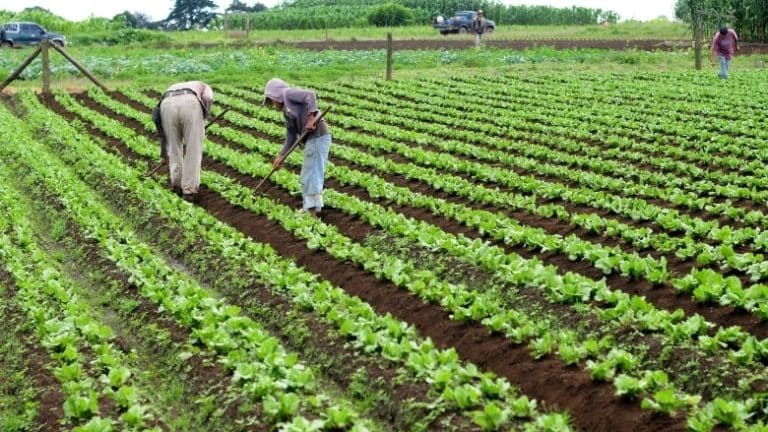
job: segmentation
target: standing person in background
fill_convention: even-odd
[[[719,75],[721,79],[727,79],[729,75],[731,61],[734,54],[739,52],[738,40],[738,36],[735,31],[724,26],[715,35],[712,41],[710,53],[711,64],[714,65],[715,57],[719,58],[720,66],[720,70]]]
[[[472,29],[475,34],[475,43],[476,47],[481,47],[483,43],[483,36],[487,28],[487,22],[484,16],[483,10],[478,10],[476,14],[475,18],[472,22]]]
[[[162,95],[159,105],[160,121],[167,145],[167,158],[171,187],[187,201],[196,202],[198,197],[203,146],[203,142],[205,135],[205,120],[210,118],[213,101],[213,90],[209,85],[201,81],[191,81],[174,84]]]
[[[266,83],[264,105],[270,104],[276,109],[282,111],[286,128],[286,136],[285,143],[273,162],[273,168],[277,169],[281,167],[287,152],[301,134],[308,131],[300,177],[303,205],[302,210],[316,216],[323,207],[322,195],[324,183],[324,176],[330,147],[332,140],[329,127],[323,118],[317,123],[315,119],[320,115],[317,105],[316,95],[313,91],[290,87],[287,83],[274,77]]]

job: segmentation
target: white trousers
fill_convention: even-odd
[[[196,96],[187,93],[166,97],[161,104],[162,123],[167,139],[169,162],[170,182],[172,187],[180,187],[184,194],[195,194],[199,190],[201,166],[205,128],[202,108]]]

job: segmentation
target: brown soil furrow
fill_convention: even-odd
[[[605,277],[610,286],[630,294],[643,296],[657,307],[671,311],[681,307],[688,315],[700,314],[710,321],[725,327],[736,325],[760,338],[768,337],[768,325],[755,316],[745,311],[732,308],[696,302],[687,294],[680,294],[670,285],[653,286],[647,281],[632,279],[616,274]],[[573,234],[585,240],[609,246],[616,245],[603,236],[597,236],[586,231],[554,220],[543,220],[537,216],[519,211],[512,212],[499,208],[477,205],[457,196],[434,190],[428,185],[393,174],[377,172],[385,180],[395,185],[408,188],[415,192],[437,197],[472,208],[496,212],[502,212],[526,225],[545,229],[548,233],[565,236]],[[561,273],[570,271],[596,279],[604,277],[601,271],[584,261],[572,261],[562,254],[550,252],[541,253],[520,247],[512,247],[497,241],[491,241],[509,252],[516,253],[527,258],[537,257],[546,263],[557,266]],[[407,216],[433,224],[450,233],[461,234],[471,238],[480,237],[479,233],[473,229],[433,214],[426,210],[380,202],[393,208]],[[703,267],[690,261],[685,262],[673,255],[667,256],[669,269],[673,274],[682,275],[689,273],[693,267]],[[341,185],[330,177],[327,181],[327,186],[356,196],[364,200],[375,201],[361,189]],[[337,159],[333,162],[368,173],[369,168],[357,166],[349,162]],[[739,276],[744,284],[749,283],[748,276],[735,272],[725,273]],[[233,146],[229,143],[222,142],[215,137],[208,138],[222,145]],[[230,123],[228,126],[250,133],[254,131],[238,127]],[[628,245],[623,246],[624,251],[632,252]],[[351,237],[362,238],[351,233]],[[571,206],[565,206],[571,212]]]
[[[283,256],[292,258],[299,264],[368,302],[380,314],[388,313],[416,326],[422,334],[433,339],[437,346],[456,349],[462,357],[507,378],[526,394],[542,401],[547,405],[570,410],[578,427],[587,430],[611,431],[627,427],[637,431],[684,430],[682,421],[642,410],[637,403],[627,404],[619,402],[613,396],[614,389],[610,384],[594,382],[585,371],[567,366],[557,359],[533,360],[526,347],[515,344],[503,337],[489,334],[486,328],[478,324],[459,323],[451,320],[448,313],[437,305],[425,303],[411,294],[387,282],[381,281],[357,266],[347,262],[339,262],[325,253],[308,249],[304,241],[296,239],[276,223],[228,203],[221,196],[201,187],[199,205],[221,220],[235,227],[256,241],[268,243]],[[259,179],[250,178],[245,187],[254,187]],[[260,191],[271,195],[274,187],[267,187]],[[296,208],[301,204],[298,198],[293,198]],[[204,162],[205,169],[211,165],[207,158]]]
[[[674,210],[685,216],[702,219],[706,221],[715,220],[721,225],[728,225],[734,228],[744,228],[744,223],[733,219],[725,215],[714,214],[704,210],[698,210],[678,205],[657,197],[646,197],[639,195],[619,194],[606,188],[604,193],[620,196],[624,198],[636,198],[661,208]],[[655,231],[665,232],[666,229],[652,221],[636,221],[624,215],[598,208],[577,204],[561,199],[551,199],[539,198],[538,204],[557,204],[568,207],[581,209],[582,213],[593,213],[606,218],[614,219],[631,226],[651,228]],[[466,161],[484,164],[498,168],[506,168],[521,176],[527,176],[539,181],[560,185],[575,189],[590,187],[575,181],[513,166],[490,163],[486,160],[477,158],[470,155],[452,154],[458,159]],[[490,189],[498,188],[505,191],[508,186],[490,181],[476,179],[461,173],[454,173],[460,177],[464,177],[469,181],[479,184]],[[750,200],[741,200],[733,205],[740,207],[747,211],[760,210],[760,205]],[[408,145],[437,153],[444,152],[435,146],[427,143],[408,143]],[[395,121],[383,124],[413,132],[419,132]],[[554,163],[560,166],[565,166],[580,171],[589,171],[588,169],[563,163]],[[498,152],[498,149],[482,143],[473,142],[472,144]],[[355,132],[380,138],[384,138],[368,131],[356,130]],[[405,163],[413,163],[398,154],[397,159],[390,157],[394,160]],[[737,251],[744,252],[753,251],[749,246],[743,246]],[[531,140],[532,144],[549,145],[548,143],[536,140]],[[724,202],[727,198],[719,197],[714,202]],[[701,239],[705,243],[713,244],[714,242],[708,239]],[[358,144],[344,143],[350,146],[360,148]],[[601,174],[610,178],[617,178],[609,174]],[[635,183],[630,177],[623,180]],[[651,172],[656,170],[652,167],[646,167]],[[454,127],[449,123],[443,123],[447,127]],[[377,154],[392,154],[376,151]],[[328,99],[339,103],[335,98]],[[614,240],[607,239],[606,244]]]
[[[218,266],[213,258],[205,262],[197,261],[193,255],[205,246],[192,244],[184,250],[167,250],[174,260],[184,264],[187,270],[192,269],[203,281],[213,284],[218,291],[235,304],[250,305],[253,309],[243,309],[251,315],[257,309],[272,311],[265,318],[274,317],[275,312],[280,317],[298,314],[309,327],[308,338],[294,340],[293,327],[286,327],[282,320],[266,322],[270,331],[281,338],[289,347],[305,354],[305,358],[341,388],[346,388],[350,385],[352,377],[364,370],[370,386],[370,393],[379,395],[383,392],[387,395],[373,409],[372,415],[399,428],[410,429],[409,419],[425,417],[429,412],[413,412],[429,406],[430,386],[426,383],[418,383],[397,378],[396,373],[384,360],[361,356],[339,335],[311,314],[292,308],[288,300],[273,293],[259,284],[242,287],[233,286],[229,280],[220,280],[220,273],[210,273],[211,268],[224,269],[229,265],[223,262]],[[163,238],[170,244],[186,244],[185,233],[169,229],[167,221],[155,220],[144,225],[146,232],[152,227],[156,231],[143,233],[148,239]],[[120,150],[120,154],[131,160],[142,159],[117,141],[94,129],[89,125],[89,129],[92,134],[106,140],[113,151]],[[134,211],[133,204],[139,208],[140,204],[127,199],[113,204],[120,208],[122,213]],[[92,108],[106,114],[111,112],[81,94],[78,98]],[[460,425],[461,430],[474,430],[464,419],[456,417],[449,420],[453,425]],[[453,412],[447,412],[433,422],[429,430],[434,430],[443,418],[455,416]],[[73,114],[66,112],[59,104],[57,108],[65,118],[74,119]],[[50,106],[58,103],[49,100]],[[132,127],[141,128],[137,122]],[[173,340],[180,343],[186,339]],[[333,363],[328,365],[328,359],[332,359]],[[243,224],[254,222],[250,219]],[[106,181],[102,186],[108,188]]]
[[[679,308],[684,310],[687,315],[700,314],[710,321],[725,327],[737,325],[759,338],[768,337],[768,325],[750,313],[732,308],[696,302],[687,294],[680,294],[670,285],[653,286],[647,281],[632,279],[616,274],[605,277],[610,286],[630,294],[643,296],[658,308],[672,311]],[[597,236],[586,231],[554,220],[546,221],[537,216],[520,211],[510,212],[504,209],[486,206],[480,207],[462,198],[435,190],[426,184],[389,173],[376,173],[387,181],[398,186],[406,187],[415,192],[437,197],[472,208],[479,208],[493,212],[502,212],[526,225],[545,229],[548,233],[565,236],[573,234],[585,240],[609,246],[615,245],[604,236]],[[392,207],[404,215],[436,225],[444,231],[455,234],[461,234],[471,238],[482,237],[488,240],[487,236],[482,236],[475,230],[422,209],[385,203],[373,199],[364,191],[358,188],[343,186],[330,177],[326,181],[328,187],[354,195],[364,200],[373,201]],[[543,253],[521,247],[512,247],[497,241],[490,241],[509,252],[515,253],[527,258],[537,257],[547,264],[555,265],[562,274],[570,271],[598,280],[604,277],[601,271],[585,261],[572,261],[565,255],[551,252]],[[691,262],[683,262],[673,255],[668,257],[670,272],[681,275],[687,274],[695,265]],[[352,227],[356,225],[346,221],[337,225],[347,235],[360,241],[366,236],[355,232]],[[240,175],[222,164],[216,164],[226,175],[239,177],[241,182],[249,182],[251,178]],[[334,163],[348,166],[366,173],[371,169],[357,166],[347,161],[336,159]],[[246,151],[238,145],[226,142],[210,135],[209,139],[219,144]],[[134,127],[140,126],[131,120],[106,111],[111,115]],[[224,125],[252,134],[253,130],[240,127],[225,121]],[[295,207],[300,206],[300,201],[293,199]],[[744,283],[748,282],[747,276],[741,274]],[[261,188],[265,188],[275,184],[268,182]],[[270,190],[270,195],[278,193],[274,190]],[[632,252],[626,244],[624,250]],[[363,232],[367,232],[370,228],[362,228]]]

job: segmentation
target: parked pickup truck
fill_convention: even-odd
[[[9,48],[40,44],[44,37],[48,38],[50,42],[62,47],[66,45],[66,38],[59,33],[49,32],[37,23],[29,22],[9,22],[0,27],[0,48]]]
[[[471,31],[471,24],[476,16],[476,11],[458,11],[453,17],[442,20],[439,18],[433,23],[433,28],[439,30],[441,34],[446,35],[450,33],[454,33],[465,34]],[[486,19],[487,25],[487,32],[491,32],[495,30],[495,22],[489,19]]]

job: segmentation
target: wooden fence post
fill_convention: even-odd
[[[387,35],[387,51],[386,80],[388,81],[392,80],[392,72],[393,58],[392,60],[393,52],[393,47],[392,34],[390,31]]]
[[[0,92],[13,81],[18,78],[25,68],[42,52],[42,56],[43,68],[42,72],[43,78],[43,93],[50,93],[51,75],[49,48],[52,47],[61,54],[77,68],[82,73],[103,90],[107,92],[110,90],[97,79],[89,71],[55,43],[51,43],[49,39],[44,38],[41,43],[30,56],[23,61],[21,65],[6,78],[0,85]]]
[[[48,38],[43,38],[41,43],[42,65],[43,91],[43,93],[50,93],[51,76],[50,63],[49,48],[50,42]]]

